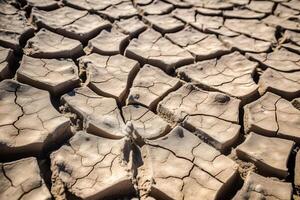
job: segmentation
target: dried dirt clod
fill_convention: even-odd
[[[35,36],[27,41],[27,44],[23,50],[26,55],[38,58],[73,58],[78,56],[83,53],[82,45],[79,41],[65,37],[61,35],[54,33],[42,28]]]
[[[275,5],[274,2],[270,1],[252,1],[247,5],[246,6],[247,8],[254,11],[264,13],[268,13],[268,14],[272,12],[274,5]]]
[[[142,154],[144,157],[144,166],[137,170],[139,172],[143,172],[143,174],[150,174],[146,180],[142,178],[137,180],[140,187],[144,186],[145,196],[149,195],[159,199],[172,199],[176,200],[189,199],[194,199],[196,195],[200,199],[218,199],[231,185],[236,177],[237,167],[236,163],[223,155],[222,155],[212,147],[206,144],[190,132],[180,127],[177,127],[164,137],[156,140],[150,141],[142,148]]]
[[[119,19],[125,18],[129,18],[137,15],[138,14],[138,10],[135,8],[130,0],[125,0],[127,1],[122,1],[121,3],[113,5],[104,10],[97,11],[98,14],[103,15],[110,18],[114,20]],[[110,0],[109,2],[111,2]]]
[[[285,17],[283,18],[272,15],[269,15],[269,16],[263,19],[263,22],[271,26],[275,27],[279,27],[290,30],[299,31],[300,29],[300,27],[299,22],[293,21],[292,18],[294,17]]]
[[[233,49],[236,49],[242,52],[246,52],[259,53],[265,52],[269,50],[271,46],[271,42],[264,41],[255,39],[244,35],[240,35],[238,36],[230,37],[224,36],[220,36],[220,40],[228,46]]]
[[[123,103],[135,76],[139,70],[139,63],[136,61],[125,57],[121,55],[109,56],[104,56],[97,54],[90,54],[90,55],[79,58],[79,64],[82,68],[86,68],[88,80],[88,84],[90,88],[94,90],[97,94],[101,95],[115,98],[119,103]]]
[[[48,1],[40,0],[26,0],[27,4],[29,7],[33,7],[43,10],[51,10],[55,9],[59,7],[59,2],[55,0],[46,0]]]
[[[296,0],[292,0],[288,2],[283,2],[282,4],[293,9],[300,11],[300,2]]]
[[[284,72],[289,72],[300,71],[300,59],[298,54],[287,50],[284,48],[280,48],[282,49],[275,50],[272,52],[267,54],[265,53],[258,54],[246,53],[246,57],[259,62],[263,65],[272,69]]]
[[[147,107],[151,110],[155,110],[157,103],[162,99],[170,92],[176,90],[180,85],[180,80],[176,78],[169,76],[159,68],[148,65],[144,65],[138,73],[134,80],[127,99],[127,104],[140,104]]]
[[[12,4],[9,3],[11,2],[5,1],[1,1],[0,4],[0,13],[6,15],[13,15],[17,13],[18,11],[17,7],[16,9]]]
[[[221,10],[226,9],[230,9],[234,6],[233,2],[236,1],[241,1],[239,0],[231,0],[227,1],[217,0],[214,1],[208,0],[199,1],[195,0],[187,0],[187,2],[189,2],[195,7],[202,7],[212,9]],[[240,0],[243,1],[245,0]]]
[[[166,37],[174,43],[185,49],[191,53],[195,56],[197,61],[202,60],[210,59],[213,58],[218,57],[230,52],[230,49],[224,45],[221,41],[219,41],[215,35],[209,34],[205,34],[190,27],[186,27],[184,30],[174,33],[166,34]]]
[[[246,9],[238,9],[234,10],[227,10],[223,11],[223,16],[225,17],[232,18],[249,19],[260,19],[266,16],[264,15],[266,14],[262,13],[253,11]]]
[[[151,111],[144,107],[139,105],[130,105],[122,108],[122,113],[124,117],[125,123],[129,121],[131,122],[134,128],[142,138],[149,139],[155,139],[164,135],[170,130],[170,126],[167,122],[157,115]]]
[[[121,54],[121,53],[124,49],[126,43],[128,42],[129,36],[124,34],[114,28],[110,30],[112,31],[102,30],[98,36],[90,40],[87,47],[86,51],[91,52],[98,53],[104,55],[112,55]]]
[[[189,130],[195,132],[201,139],[210,144],[218,150],[222,152],[226,151],[236,143],[240,134],[240,125],[232,123],[214,117],[197,115],[195,116],[187,116],[183,123],[183,126]]]
[[[184,23],[179,20],[175,18],[170,15],[151,15],[143,17],[152,25],[153,28],[163,34],[168,33],[170,33],[178,31],[184,27]]]
[[[274,11],[274,15],[280,18],[284,18],[288,19],[289,18],[296,17],[300,12],[296,10],[292,9],[289,8],[281,4],[278,4],[275,10]]]
[[[116,5],[124,1],[125,0],[91,0],[87,1],[77,0],[63,0],[66,4],[72,7],[79,9],[87,10],[92,12],[92,11],[94,12],[99,10],[103,10],[111,6]]]
[[[32,157],[27,158],[6,163],[0,163],[1,168],[0,173],[0,181],[1,185],[0,190],[0,199],[19,200],[19,199],[24,200],[28,199],[35,200],[50,200],[52,199],[51,195],[42,178],[40,174],[40,170],[36,158]]]
[[[14,157],[23,157],[27,155],[39,155],[43,153],[43,151],[48,150],[59,144],[62,141],[69,136],[70,123],[68,119],[55,110],[51,103],[49,93],[31,86],[19,83],[13,80],[3,80],[0,85],[1,94],[0,99],[0,128],[1,135],[0,139],[1,143],[0,148],[1,149],[0,154],[3,159],[10,159]]]
[[[163,1],[158,0],[154,0],[149,4],[145,5],[141,5],[137,7],[146,15],[160,15],[168,13],[173,9],[173,5],[165,2]]]
[[[59,60],[57,59],[46,59],[32,58],[24,55],[19,69],[17,71],[17,80],[23,83],[25,83],[37,88],[43,89],[48,91],[54,95],[58,95],[71,90],[75,87],[79,85],[80,81],[78,75],[78,71],[77,67],[74,62],[70,59]]]
[[[183,49],[175,45],[165,38],[163,37],[157,32],[151,29],[149,29],[144,32],[137,38],[132,39],[125,51],[125,55],[130,58],[137,60],[142,63],[146,63],[155,66],[159,67],[165,71],[168,72],[172,71],[173,69],[183,65],[192,63],[194,61],[194,57],[190,53]]]
[[[74,91],[69,93],[62,96],[61,101],[65,106],[65,108],[78,115],[79,118],[83,121],[83,125],[86,130],[92,134],[104,137],[111,138],[121,138],[125,136],[122,131],[125,125],[124,123],[116,102],[115,99],[101,96],[98,95],[88,88],[83,86],[82,88],[74,89]]]
[[[12,75],[12,67],[13,51],[10,49],[5,48],[1,47],[0,48],[0,80],[2,80],[8,78]]]
[[[300,35],[299,33],[287,30],[284,32],[284,33],[283,37],[296,44],[299,46],[300,46]]]
[[[131,38],[136,36],[145,30],[146,30],[147,26],[136,16],[135,16],[128,19],[122,19],[118,21],[115,22],[115,24],[118,30],[123,33],[126,34],[130,35]]]
[[[176,7],[183,8],[187,7],[191,7],[192,6],[191,3],[187,2],[188,1],[176,0],[166,0],[166,2],[167,2],[174,5]]]
[[[37,26],[41,28],[45,28],[68,37],[82,41],[86,41],[91,38],[95,36],[103,29],[107,28],[111,26],[109,22],[96,15],[91,15],[86,11],[82,11],[78,10],[68,7],[62,7],[52,11],[46,11],[35,9],[33,9],[32,14],[33,21]]]
[[[243,102],[247,101],[257,95],[258,85],[254,82],[253,77],[255,70],[258,64],[255,62],[250,61],[238,52],[235,52],[230,54],[222,56],[221,58],[198,62],[197,63],[181,67],[182,68],[176,69],[179,76],[192,82],[202,87],[223,92],[230,95],[241,99]]]
[[[250,161],[254,163],[258,169],[260,171],[264,174],[275,176],[282,178],[286,177],[288,174],[288,167],[287,167],[289,156],[293,148],[294,142],[288,140],[271,137],[267,137],[259,135],[255,133],[251,132],[247,137],[247,139],[240,145],[236,148],[236,152],[238,157],[243,160]]]
[[[259,90],[260,94],[264,94],[267,91],[272,92],[288,99],[292,99],[299,96],[300,94],[300,71],[292,72],[287,72],[289,73],[274,70],[270,68],[268,68],[260,77],[258,85],[259,85]]]
[[[244,184],[242,188],[236,195],[233,199],[236,200],[242,200],[261,199],[270,199],[286,200],[290,200],[292,197],[292,186],[290,183],[282,182],[261,176],[252,172],[253,173],[249,173]]]
[[[4,47],[13,49],[17,51],[21,51],[21,45],[30,37],[34,34],[34,30],[33,26],[30,25],[25,16],[24,12],[19,11],[19,12],[10,15],[1,13],[0,11],[0,45]],[[1,7],[2,9],[2,5],[0,5]]]
[[[70,193],[76,197],[84,199],[103,199],[107,197],[132,194],[134,190],[132,182],[133,177],[132,160],[132,150],[128,140],[124,138],[119,140],[103,138],[80,131],[78,132],[69,140],[69,144],[63,146],[59,149],[51,154],[52,186],[51,190],[55,198],[63,198],[67,192]]]
[[[273,93],[267,92],[262,97],[255,101],[245,106],[244,107],[244,122],[245,132],[249,132],[251,131],[268,136],[274,136],[289,139],[298,142],[300,141],[300,111],[295,108],[290,102]]]

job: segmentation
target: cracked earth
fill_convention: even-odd
[[[178,200],[300,200],[300,0],[43,0],[0,0],[0,200]]]

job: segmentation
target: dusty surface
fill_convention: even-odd
[[[74,200],[86,199],[91,200],[232,200],[277,200],[300,199],[299,163],[300,125],[300,0],[294,0],[46,0],[0,0],[0,199],[33,200],[37,199]]]

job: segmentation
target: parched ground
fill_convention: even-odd
[[[284,200],[300,200],[300,0],[0,0],[0,200],[139,200]]]

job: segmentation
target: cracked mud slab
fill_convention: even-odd
[[[17,51],[19,51],[21,47],[20,45],[22,44],[30,37],[34,34],[34,29],[32,25],[30,25],[25,16],[25,12],[19,12],[12,14],[4,14],[0,12],[0,45],[1,45],[7,48],[11,48]]]
[[[32,14],[33,22],[39,27],[48,29],[52,31],[63,35],[70,38],[76,39],[81,41],[85,41],[95,36],[103,29],[110,27],[110,23],[107,21],[96,15],[92,15],[85,11],[81,11],[68,7],[64,7],[51,11],[42,11],[44,10],[33,9]]]
[[[240,125],[229,122],[219,119],[215,117],[198,115],[194,115],[196,116],[187,116],[186,118],[183,122],[183,126],[187,128],[189,130],[193,132],[207,143],[211,145],[221,152],[227,150],[236,143],[240,134]]]
[[[263,65],[278,71],[287,72],[299,71],[300,69],[300,60],[299,55],[293,52],[289,51],[284,48],[280,48],[282,49],[276,50],[268,54],[264,53],[258,54],[247,53],[246,56],[253,60],[260,62]]]
[[[23,83],[25,83],[35,87],[49,91],[51,94],[58,95],[71,90],[75,87],[79,85],[80,81],[78,75],[78,71],[77,67],[74,62],[70,59],[61,60],[55,59],[46,59],[32,58],[24,55],[21,63],[20,67],[17,72],[17,80]]]
[[[259,84],[258,82],[259,87],[259,91],[262,95],[263,94],[267,91],[272,92],[288,99],[292,99],[300,95],[300,71],[290,72],[287,73],[279,71],[274,70],[270,68],[268,68],[260,77]]]
[[[131,155],[132,151],[130,147],[129,142],[125,139],[115,140],[103,138],[85,133],[81,131],[76,133],[69,141],[69,145],[65,145],[51,154],[52,186],[51,191],[55,194],[54,198],[65,198],[65,193],[68,192],[82,199],[102,199],[111,195],[131,194],[133,190],[133,186],[131,182],[133,175]]]
[[[253,11],[246,9],[241,9],[237,10],[227,10],[223,11],[223,16],[225,17],[232,18],[249,19],[260,19],[266,16],[264,15],[266,14],[262,13]]]
[[[239,34],[235,32],[230,30],[224,26],[224,19],[220,16],[221,12],[220,13],[216,13],[212,11],[206,10],[208,9],[198,11],[199,9],[198,7],[197,11],[193,9],[175,9],[172,13],[175,17],[181,20],[199,30],[206,33],[213,33],[228,36],[235,36]],[[206,13],[204,14],[199,14],[201,13]],[[209,13],[209,15],[205,14]]]
[[[271,42],[275,42],[276,41],[275,34],[275,28],[267,26],[267,25],[262,22],[258,20],[251,20],[231,19],[226,19],[224,25],[229,29],[238,33],[244,34],[250,37],[257,39]]]
[[[77,56],[83,53],[82,45],[79,41],[65,37],[61,35],[54,33],[43,28],[32,38],[27,41],[27,44],[24,49],[24,52],[26,55],[38,58],[72,58]]]
[[[200,138],[201,138],[218,149],[222,151],[234,144],[238,138],[240,126],[238,125],[238,117],[240,100],[228,96],[217,92],[209,92],[198,89],[187,83],[176,91],[171,93],[158,104],[157,112],[166,119],[172,122],[183,122],[184,127],[198,134]]]
[[[253,173],[249,173],[242,188],[233,199],[236,200],[243,200],[258,199],[279,200],[290,200],[292,197],[292,185],[289,183],[282,182],[275,180],[270,179],[272,178],[266,178],[257,174],[252,172]]]
[[[191,54],[195,56],[197,61],[202,60],[210,59],[213,58],[218,57],[230,52],[230,49],[224,45],[221,41],[219,41],[215,35],[202,33],[190,27],[186,27],[184,30],[174,33],[166,34],[166,38],[170,39],[172,42],[176,44],[190,52]]]
[[[48,1],[40,0],[26,0],[29,7],[33,7],[43,10],[51,10],[59,7],[59,2],[55,0],[46,0]]]
[[[78,9],[81,9],[90,11],[94,11],[103,10],[111,6],[116,5],[122,2],[124,0],[91,0],[87,1],[77,0],[64,0],[64,2],[68,5],[72,7],[74,7]]]
[[[82,57],[79,60],[80,65],[82,68],[86,68],[89,83],[88,84],[90,88],[100,95],[111,97],[115,98],[119,103],[123,102],[125,97],[127,94],[134,78],[136,74],[139,70],[139,63],[136,61],[125,57],[121,55],[109,56],[104,56],[97,54],[90,54],[90,55]]]
[[[240,51],[245,52],[260,53],[265,52],[269,50],[271,46],[271,42],[261,41],[263,40],[257,40],[253,38],[245,36],[246,35],[237,35],[239,36],[230,37],[224,36],[220,36],[220,40],[232,49],[235,50],[235,49]]]
[[[252,131],[258,133],[268,136],[275,136],[292,140],[299,142],[300,136],[300,110],[298,110],[288,101],[273,93],[267,92],[262,97],[255,101],[249,104],[244,107],[244,121],[245,131],[248,132]]]
[[[176,200],[187,199],[194,199],[196,195],[200,199],[218,199],[228,188],[232,184],[236,177],[237,167],[236,163],[223,155],[210,146],[206,144],[190,132],[180,127],[176,127],[169,134],[162,138],[153,141],[149,141],[146,145],[142,147],[142,156],[144,159],[144,165],[138,169],[141,176],[137,184],[144,189],[141,192],[142,197],[147,196],[152,196],[158,199],[172,199]]]
[[[286,32],[285,30],[284,37],[290,41],[291,41],[299,46],[300,46],[300,35],[299,33],[287,30]]]
[[[173,5],[162,1],[157,0],[153,0],[152,3],[145,5],[140,5],[138,8],[146,15],[160,15],[168,13],[173,9]]]
[[[163,37],[157,32],[151,29],[149,29],[144,32],[140,34],[138,38],[132,39],[129,44],[125,51],[125,55],[130,58],[137,60],[142,63],[146,63],[155,66],[159,67],[164,70],[168,72],[177,67],[187,64],[192,63],[194,59],[190,53],[183,49],[171,43],[170,41]]]
[[[195,63],[195,64],[184,66],[176,70],[179,76],[192,82],[202,87],[223,92],[241,99],[243,101],[250,100],[248,99],[258,94],[257,93],[258,87],[254,81],[253,77],[257,63],[247,60],[244,56],[237,52],[225,55],[218,59],[209,60]]]
[[[120,138],[124,136],[122,132],[123,126],[124,128],[124,123],[116,102],[115,99],[106,97],[100,96],[95,93],[87,87],[83,87],[81,88],[77,88],[73,91],[66,94],[62,96],[61,100],[64,105],[66,111],[70,111],[74,113],[80,117],[83,121],[83,125],[88,132],[101,136],[111,138]]]
[[[175,18],[170,15],[148,15],[150,16],[145,16],[145,19],[151,24],[154,29],[163,34],[168,33],[175,32],[183,28],[184,27],[184,23],[179,20]]]
[[[177,89],[180,85],[180,80],[176,78],[170,76],[160,69],[156,67],[149,65],[144,65],[138,73],[134,80],[127,99],[127,104],[139,104],[145,106],[151,110],[155,109],[158,102],[165,97],[168,93]]]
[[[1,143],[0,147],[1,151],[0,153],[3,159],[7,156],[18,157],[22,155],[38,155],[42,153],[42,151],[47,150],[68,137],[70,124],[68,119],[55,110],[50,101],[50,97],[48,92],[35,88],[31,86],[19,83],[13,80],[5,80],[0,83],[1,96],[0,97],[0,127],[1,135],[0,139]]]
[[[0,163],[1,168],[0,175],[0,181],[1,185],[0,190],[0,199],[19,200],[50,200],[52,199],[51,195],[42,178],[40,174],[40,170],[36,158],[32,157],[27,158],[6,163]]]
[[[252,1],[246,6],[249,10],[250,9],[257,12],[266,13],[271,13],[273,9],[274,5],[274,2],[268,1]],[[278,7],[280,5],[279,3]]]
[[[122,108],[122,113],[124,117],[125,123],[129,122],[129,120],[132,124],[134,128],[142,138],[149,139],[155,139],[164,135],[170,131],[170,126],[167,122],[157,115],[151,111],[144,107],[139,105],[130,105]]]
[[[300,27],[299,22],[297,22],[293,20],[293,16],[281,18],[273,15],[269,15],[268,17],[263,19],[263,22],[271,26],[278,28],[282,28],[290,30],[299,31],[300,29]]]
[[[104,30],[100,32],[100,34],[96,37],[90,40],[88,44],[87,51],[89,52],[93,52],[98,53],[104,55],[110,55],[121,54],[121,53],[124,49],[125,44],[128,42],[129,37],[126,35],[113,28],[111,31]]]
[[[13,51],[11,49],[0,47],[0,80],[2,80],[10,77],[12,72],[11,67],[13,56]]]
[[[146,30],[147,26],[136,16],[133,17],[128,19],[121,19],[120,21],[116,21],[115,24],[119,31],[125,34],[127,34],[131,36],[132,37],[137,36],[137,35],[145,30]]]
[[[288,170],[287,163],[288,165],[289,156],[293,148],[294,142],[288,140],[271,137],[267,137],[259,135],[255,133],[251,132],[247,137],[247,139],[240,145],[236,149],[237,156],[241,159],[253,162],[259,170],[266,174],[281,177],[286,177],[288,174]]]
[[[127,1],[122,1],[121,3],[113,5],[102,11],[98,11],[97,13],[100,13],[98,14],[103,15],[115,20],[117,19],[128,18],[132,17],[138,14],[138,10],[133,6],[131,1],[129,0],[125,0]],[[108,2],[110,2],[109,0]]]
[[[238,117],[240,100],[233,98],[221,93],[217,92],[210,92],[199,89],[195,87],[190,84],[186,84],[182,86],[182,87],[166,96],[158,105],[157,111],[163,116],[173,121],[179,121],[183,120],[186,116],[190,115],[192,116],[197,115],[210,116],[234,123],[238,123]]]

